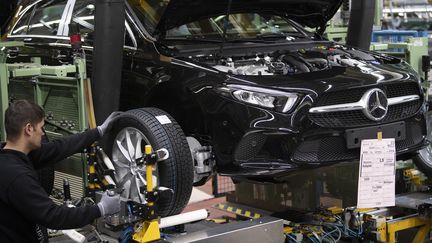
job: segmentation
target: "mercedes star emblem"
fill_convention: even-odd
[[[365,116],[374,121],[381,121],[386,116],[388,109],[388,101],[386,95],[381,89],[376,88],[368,91],[364,94],[363,99],[365,102],[365,107],[363,108],[363,112]]]

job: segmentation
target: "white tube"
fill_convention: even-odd
[[[107,168],[108,170],[112,170],[114,171],[115,169],[110,159],[106,154],[100,147],[97,152],[97,153],[99,156],[99,157],[103,162]]]
[[[208,217],[208,211],[205,209],[201,209],[199,210],[193,211],[177,215],[161,218],[160,221],[159,228],[165,228],[173,226],[192,222],[204,219]]]
[[[76,230],[71,229],[69,230],[62,230],[63,234],[67,236],[75,242],[79,243],[83,243],[86,239],[85,236],[77,232]]]

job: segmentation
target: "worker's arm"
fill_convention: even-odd
[[[82,152],[85,148],[89,146],[98,139],[100,138],[100,134],[97,129],[91,129],[84,132],[66,137],[61,139],[53,140],[49,142],[42,144],[41,148],[33,151],[28,154],[29,159],[33,162],[36,169],[41,168],[45,166],[59,162],[64,159],[76,153]]]
[[[69,208],[65,206],[58,206],[50,199],[44,190],[40,185],[34,174],[30,173],[19,175],[8,187],[8,199],[12,206],[24,217],[36,223],[52,229],[69,229],[82,227],[90,223],[95,219],[101,216],[100,210],[96,205],[74,208]]]

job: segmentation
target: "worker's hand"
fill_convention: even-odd
[[[110,196],[107,191],[105,191],[102,196],[101,200],[100,201],[97,205],[98,206],[101,213],[101,216],[109,215],[117,213],[120,211],[120,196],[121,195],[117,194]]]
[[[99,132],[100,136],[102,136],[108,132],[109,132],[111,128],[113,123],[122,113],[123,112],[112,112],[109,117],[100,125],[97,128]]]

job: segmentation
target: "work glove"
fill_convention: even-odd
[[[115,195],[108,194],[108,193],[106,190],[102,195],[100,202],[97,205],[99,208],[101,215],[102,216],[114,214],[119,212],[120,210],[120,196],[121,195],[117,194],[112,193]]]
[[[102,136],[107,132],[109,132],[111,128],[113,123],[122,113],[123,112],[112,112],[109,117],[100,125],[97,128],[99,132],[100,136]]]

